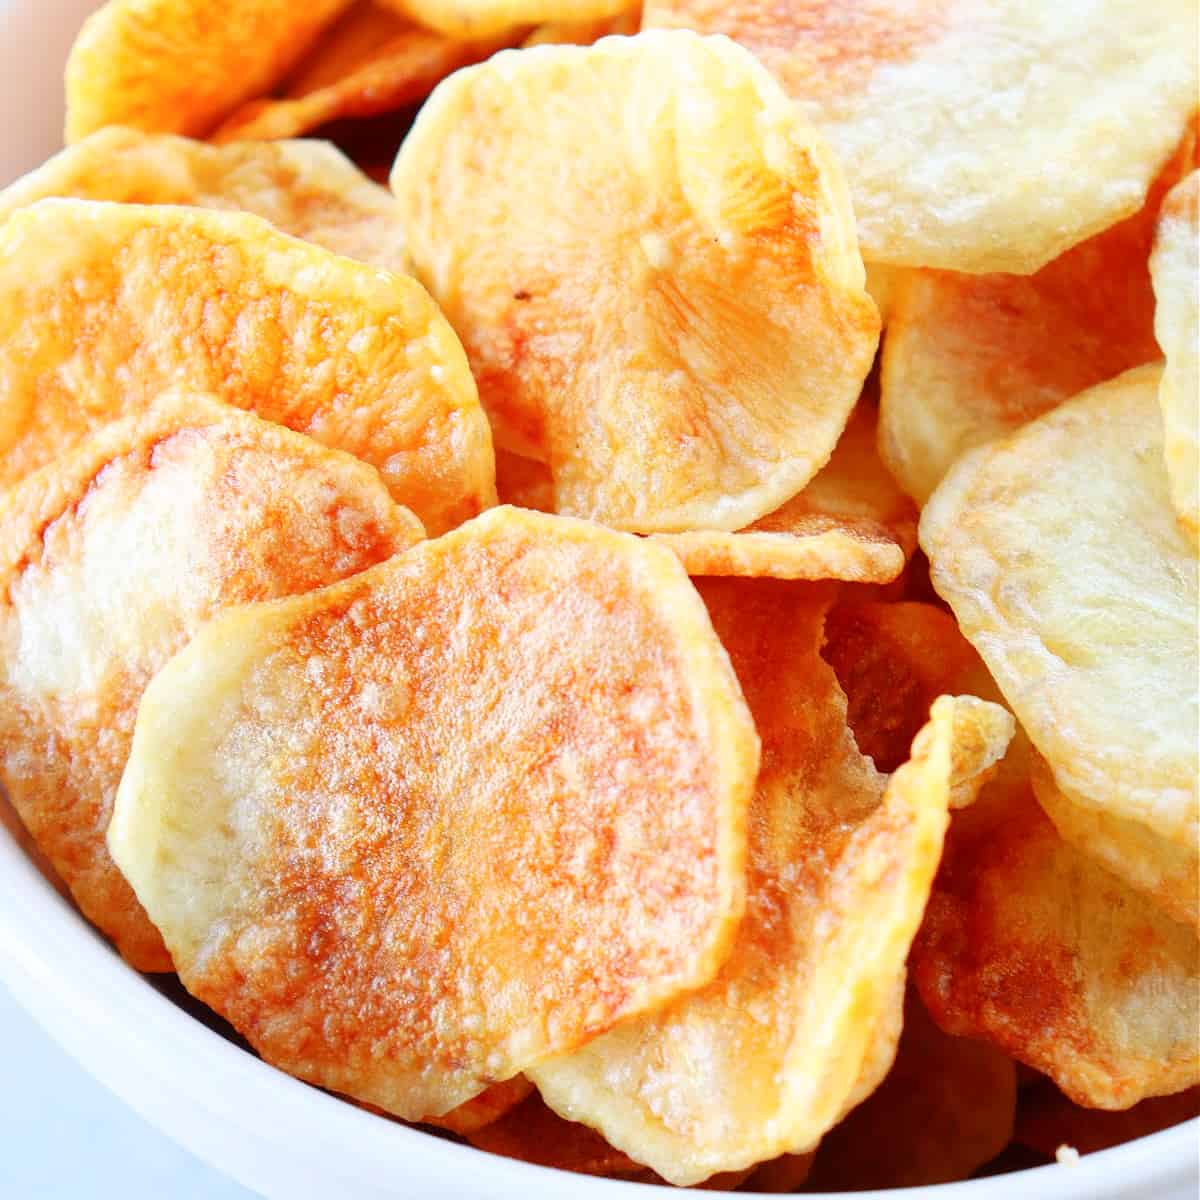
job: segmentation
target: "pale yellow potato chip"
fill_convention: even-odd
[[[1156,180],[1140,212],[1074,247],[1032,275],[973,275],[941,271],[896,272],[882,357],[880,447],[885,462],[908,493],[923,505],[952,464],[965,452],[1017,428],[1087,388],[1161,356],[1154,332],[1154,300],[1148,261],[1159,210],[1166,194],[1194,162],[1194,138],[1190,132]]]
[[[1200,201],[1200,172],[1194,171],[1171,191],[1164,205],[1150,265],[1156,299],[1155,332],[1167,360],[1160,391],[1165,433],[1165,453],[1173,503],[1194,539],[1200,532],[1200,313],[1200,236],[1198,208]]]
[[[281,230],[337,253],[397,272],[408,270],[402,230],[392,195],[366,177],[332,145],[317,141],[236,144],[219,148],[171,134],[152,134],[111,126],[76,143],[0,193],[0,223],[17,210],[44,198],[61,197],[143,204],[169,204],[248,212],[264,218]]]
[[[943,865],[911,961],[912,976],[933,1016],[951,1034],[989,1040],[1005,1052],[1047,1074],[1077,1103],[1094,1107],[1125,1109],[1146,1097],[1170,1093],[1200,1082],[1200,945],[1194,929],[1172,921],[1144,897],[1060,837],[1033,797],[1027,778],[989,787],[975,805],[954,817]]]
[[[705,581],[701,590],[740,678],[763,742],[763,766],[750,816],[747,910],[730,955],[713,983],[657,1013],[624,1024],[568,1055],[536,1066],[530,1074],[546,1102],[562,1115],[597,1128],[609,1142],[677,1185],[810,1148],[886,1071],[899,1029],[892,1012],[902,1003],[905,960],[936,871],[948,810],[956,701],[946,696],[935,703],[930,724],[914,743],[913,758],[887,781],[858,750],[845,723],[846,705],[832,671],[820,656],[822,625],[835,590],[769,581]]]
[[[555,23],[583,23],[615,17],[629,7],[629,0],[379,0],[382,4],[426,27],[458,39],[489,36],[513,27]]]
[[[210,616],[231,604],[302,593],[358,572],[403,550],[424,536],[417,518],[392,503],[378,475],[369,467],[306,438],[208,399],[178,395],[140,415],[104,429],[3,495],[0,509],[0,778],[25,824],[84,912],[139,970],[172,970],[163,942],[109,856],[104,837],[129,747],[139,699],[152,676]]]
[[[281,234],[256,216],[184,208],[48,199],[16,212],[0,230],[0,486],[14,483],[101,424],[139,410],[166,386],[177,384],[204,391],[360,457],[378,469],[396,500],[412,508],[433,535],[477,513],[494,501],[494,465],[489,432],[461,346],[433,302],[415,280],[368,267]]]
[[[238,108],[212,135],[215,142],[294,138],[333,121],[377,116],[422,101],[442,79],[459,68],[482,60],[519,39],[511,32],[472,40],[455,39],[419,27],[372,0],[361,0],[326,34],[308,60],[279,96],[254,98]]]
[[[1060,0],[1048,4],[1025,0],[837,0],[647,0],[643,23],[727,34],[754,51],[833,146],[850,181],[864,259],[872,262],[963,271],[1032,273],[1070,247],[1137,211],[1151,181],[1183,132],[1197,101],[1197,12],[1194,0]]]
[[[66,70],[66,140],[73,143],[108,125],[122,125],[150,131],[204,136],[241,103],[269,90],[293,67],[326,26],[351,4],[349,0],[237,0],[110,0],[86,21],[71,51]]]
[[[806,1181],[814,1191],[854,1191],[925,1186],[965,1179],[1004,1149],[1013,1135],[1017,1096],[1016,1070],[1011,1059],[985,1042],[949,1036],[937,1027],[914,992],[910,991],[904,1007],[904,1026],[894,1064],[882,1084],[823,1138]]]
[[[1158,398],[1161,368],[1145,366],[1090,390],[1006,438],[971,453],[953,468],[924,509],[920,540],[930,559],[934,584],[981,655],[1034,745],[1049,763],[1057,788],[1072,803],[1113,821],[1110,848],[1130,824],[1165,842],[1180,861],[1198,858],[1197,681],[1197,557],[1170,506]],[[1134,883],[1141,867],[1135,862],[1121,872]],[[1134,842],[1131,855],[1140,860],[1145,842]]]
[[[827,461],[856,401],[877,344],[878,315],[866,292],[845,183],[831,154],[753,57],[725,40],[662,31],[583,46],[551,46],[504,53],[445,82],[425,106],[397,159],[392,178],[418,276],[430,287],[465,344],[499,445],[551,465],[558,510],[641,532],[744,528],[795,495]]]
[[[588,523],[501,507],[355,578],[296,600],[247,607],[214,621],[154,679],[144,698],[108,836],[110,851],[165,939],[185,987],[232,1023],[271,1064],[411,1120],[448,1111],[487,1087],[710,981],[728,952],[743,908],[747,809],[757,772],[759,743],[734,672],[684,571],[666,550]]]
[[[537,27],[521,44],[527,48],[542,45],[566,44],[589,45],[603,37],[614,35],[633,35],[640,30],[642,13],[641,4],[637,3],[611,15],[592,19],[550,21]]]

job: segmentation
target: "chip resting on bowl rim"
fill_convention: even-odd
[[[1138,210],[1157,170],[1179,139],[1197,104],[1197,10],[1192,0],[1065,0],[1036,4],[1023,0],[945,0],[916,4],[906,0],[847,0],[836,5],[815,0],[647,0],[643,24],[729,35],[756,53],[835,149],[850,183],[864,258],[871,262],[975,272],[1033,272],[1068,248]]]
[[[397,272],[408,270],[402,231],[391,194],[366,177],[332,144],[311,140],[239,144],[220,147],[169,134],[152,134],[121,127],[108,127],[74,144],[0,193],[0,222],[15,211],[45,198],[61,197],[143,204],[174,204],[248,212],[266,219],[283,232],[317,244],[333,252]]]
[[[427,103],[398,155],[392,177],[415,268],[464,342],[499,446],[551,465],[559,511],[640,532],[743,528],[794,496],[827,461],[860,392],[877,344],[879,315],[867,295],[846,185],[832,155],[754,58],[724,39],[660,32],[604,39],[589,47],[547,46],[503,53],[444,82]]]
[[[171,970],[163,943],[109,856],[103,838],[131,740],[139,698],[151,677],[210,616],[228,605],[304,592],[369,568],[423,538],[418,520],[391,501],[376,471],[343,454],[203,396],[169,395],[139,416],[106,427],[0,497],[0,776],[21,818],[86,915],[138,970]]]
[[[1168,491],[1158,400],[1160,366],[1133,370],[1074,399],[1015,433],[967,456],[949,473],[923,511],[920,534],[934,585],[954,611],[963,633],[979,651],[1066,800],[1100,818],[1129,823],[1170,844],[1181,858],[1197,859],[1198,812],[1195,732],[1197,727],[1197,558],[1191,542],[1177,524]],[[1126,876],[1136,882],[1135,863]]]
[[[433,535],[475,514],[494,500],[494,463],[490,434],[462,348],[436,306],[415,280],[359,264],[283,234],[252,214],[48,198],[12,214],[0,230],[0,486],[16,481],[104,422],[137,411],[166,387],[176,385],[204,391],[361,458],[379,470],[395,499],[414,511]]]
[[[504,507],[344,583],[295,601],[248,607],[216,620],[162,671],[146,693],[109,832],[110,851],[164,936],[185,987],[231,1022],[270,1064],[412,1120],[445,1112],[488,1086],[709,981],[726,954],[743,907],[746,812],[758,764],[758,739],[729,662],[683,569],[666,550],[598,526]]]
[[[676,1185],[695,1184],[720,1171],[741,1169],[785,1153],[809,1150],[845,1111],[866,1096],[888,1070],[898,1034],[905,961],[936,871],[949,807],[958,701],[945,696],[934,703],[930,724],[914,743],[912,758],[888,780],[860,753],[845,720],[845,701],[832,670],[819,656],[825,615],[837,590],[772,580],[703,580],[700,589],[737,671],[763,742],[763,765],[750,815],[747,910],[729,958],[709,986],[655,1013],[623,1025],[566,1056],[536,1066],[529,1073],[545,1100],[564,1117],[595,1126],[614,1145]]]
[[[71,51],[66,70],[66,140],[71,143],[109,125],[125,125],[154,131],[203,136],[241,102],[268,90],[295,65],[324,28],[350,4],[352,0],[308,0],[299,6],[294,0],[225,0],[217,7],[209,0],[109,0],[86,21]]]

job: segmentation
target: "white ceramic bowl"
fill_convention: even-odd
[[[291,1200],[374,1200],[457,1196],[486,1200],[546,1200],[553,1196],[591,1200],[640,1200],[681,1195],[677,1191],[566,1174],[498,1158],[375,1117],[273,1070],[201,1023],[128,968],[44,878],[5,827],[0,824],[0,978],[47,1031],[93,1075],[148,1120],[188,1149],[265,1196]],[[11,115],[0,155],[0,185],[38,164],[58,148],[62,121],[61,70],[72,36],[97,0],[0,0],[0,107]],[[1084,1159],[1077,1166],[1050,1166],[1006,1176],[903,1193],[916,1200],[1196,1200],[1199,1170],[1196,1121]],[[897,1193],[871,1192],[858,1197],[895,1200]]]

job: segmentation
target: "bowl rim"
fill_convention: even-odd
[[[520,1189],[609,1200],[678,1195],[674,1188],[585,1176],[492,1155],[379,1117],[275,1069],[197,1020],[128,966],[41,873],[6,828],[0,848],[0,978],[35,1020],[107,1088],[138,1109],[136,1091],[152,1075],[160,1091],[179,1093],[186,1085],[190,1105],[211,1114],[246,1114],[239,1124],[257,1143],[275,1145],[293,1155],[303,1145],[306,1157],[347,1156],[347,1162],[365,1165],[371,1173],[364,1178],[401,1181],[394,1167],[420,1159],[441,1178],[473,1178],[516,1195]],[[1200,1120],[1192,1120],[1153,1135],[1085,1156],[1073,1165],[1050,1164],[1000,1176],[910,1189],[855,1193],[862,1200],[887,1200],[905,1192],[933,1200],[997,1200],[1010,1195],[1017,1178],[1025,1197],[1103,1196],[1105,1184],[1135,1183],[1147,1196],[1189,1180]],[[89,1049],[102,1045],[139,1068],[139,1083],[117,1081]],[[176,1140],[189,1144],[186,1134],[142,1111]],[[822,1193],[817,1200],[833,1200],[837,1194]]]

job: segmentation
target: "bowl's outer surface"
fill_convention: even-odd
[[[40,874],[0,822],[0,979],[55,1039],[101,1082],[148,1120],[194,1153],[263,1195],[282,1200],[385,1200],[461,1197],[477,1200],[547,1200],[551,1197],[623,1200],[680,1194],[673,1190],[570,1175],[487,1155],[371,1115],[271,1069],[185,1013],[125,966]],[[0,151],[0,186],[41,162],[60,145],[62,118],[61,68],[74,33],[97,0],[0,0],[0,105],[12,115]],[[1075,1167],[1051,1166],[1011,1175],[902,1193],[926,1200],[1195,1200],[1200,1182],[1199,1124],[1195,1121],[1125,1146],[1086,1157]],[[898,1193],[857,1193],[864,1200],[895,1199]]]

